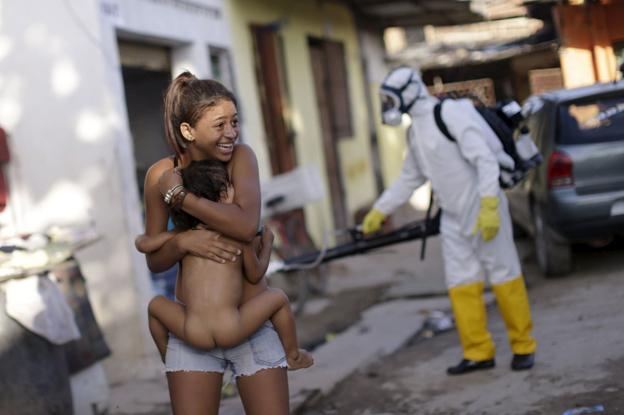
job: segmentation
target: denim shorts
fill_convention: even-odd
[[[169,335],[165,363],[165,372],[188,371],[211,372],[224,373],[226,369],[230,369],[234,377],[245,376],[250,376],[263,369],[287,367],[285,353],[277,333],[269,320],[253,334],[243,343],[235,347],[226,349],[217,348],[207,351],[191,347],[171,333]]]

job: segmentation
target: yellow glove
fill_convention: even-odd
[[[480,208],[475,226],[473,230],[473,235],[480,231],[484,241],[489,241],[495,237],[500,227],[500,219],[498,211],[499,198],[495,196],[486,196],[481,198],[480,204]]]
[[[373,233],[381,229],[381,226],[386,217],[384,213],[374,208],[368,212],[364,218],[362,225],[362,230],[364,234],[368,234]]]

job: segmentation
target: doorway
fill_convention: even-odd
[[[146,172],[153,163],[173,153],[166,141],[163,120],[163,101],[164,93],[171,80],[171,69],[170,48],[131,41],[119,40],[118,42],[128,121],[133,143],[136,173],[140,195],[140,200],[143,201],[144,183]],[[151,273],[153,286],[156,291],[170,298],[174,297],[175,280],[177,273],[177,265],[168,270],[160,273]],[[144,206],[141,213],[144,215]]]
[[[266,136],[266,142],[270,159],[272,175],[276,175],[288,172],[297,166],[294,144],[294,132],[289,126],[285,117],[287,102],[288,90],[285,80],[285,67],[282,52],[280,36],[273,27],[262,25],[251,25],[251,30],[254,42],[255,58],[255,68],[257,83],[260,94],[261,105]]]
[[[282,42],[277,29],[273,26],[252,24],[250,28],[254,44],[255,71],[260,98],[265,131],[266,143],[269,155],[272,175],[278,175],[289,172],[297,167],[297,162],[294,144],[295,135],[287,118],[288,98],[289,94],[286,81]],[[316,247],[306,227],[305,214],[303,208],[296,208],[272,216],[274,231],[279,236],[278,249],[291,247],[282,251],[283,258],[294,256],[315,251]],[[282,233],[277,229],[283,229],[288,231]]]
[[[320,116],[323,147],[334,221],[334,229],[345,229],[348,225],[345,198],[345,191],[337,145],[338,140],[352,137],[353,133],[343,44],[339,42],[310,37],[308,43],[313,72],[317,103]]]
[[[163,123],[163,95],[171,80],[170,48],[141,43],[119,40],[119,50],[126,105],[130,130],[132,137],[137,179],[142,201],[145,175],[149,167],[158,160],[173,153],[166,142]]]

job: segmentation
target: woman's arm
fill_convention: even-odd
[[[229,204],[213,202],[189,193],[184,199],[181,206],[184,211],[198,219],[211,229],[238,240],[245,242],[251,242],[257,232],[260,216],[260,190],[257,160],[251,148],[243,144],[236,144],[231,162],[231,180],[235,191],[233,203]],[[166,171],[162,176],[160,183],[160,193],[164,193],[177,184],[181,183],[181,176],[172,171]]]
[[[272,232],[267,228],[265,227],[261,236],[245,246],[243,249],[243,268],[244,276],[250,283],[255,284],[259,283],[261,281],[265,274],[269,264],[274,236]]]
[[[174,232],[164,232],[153,236],[149,236],[144,234],[140,235],[135,238],[135,246],[138,251],[142,253],[151,253],[156,251],[162,247],[162,246],[176,235]]]
[[[228,260],[235,261],[240,252],[240,247],[232,241],[215,232],[207,230],[189,230],[177,233],[156,250],[145,254],[148,267],[152,272],[162,272],[172,267],[187,254],[196,255],[222,263]],[[163,159],[153,165],[148,171],[146,175],[144,190],[145,213],[145,236],[151,238],[167,232],[167,226],[169,214],[168,208],[163,200],[158,187],[159,179],[164,171],[171,169],[173,165],[170,159]]]

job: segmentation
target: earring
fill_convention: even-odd
[[[184,136],[186,140],[191,142],[195,140],[195,139],[192,135],[188,134],[184,135]]]

